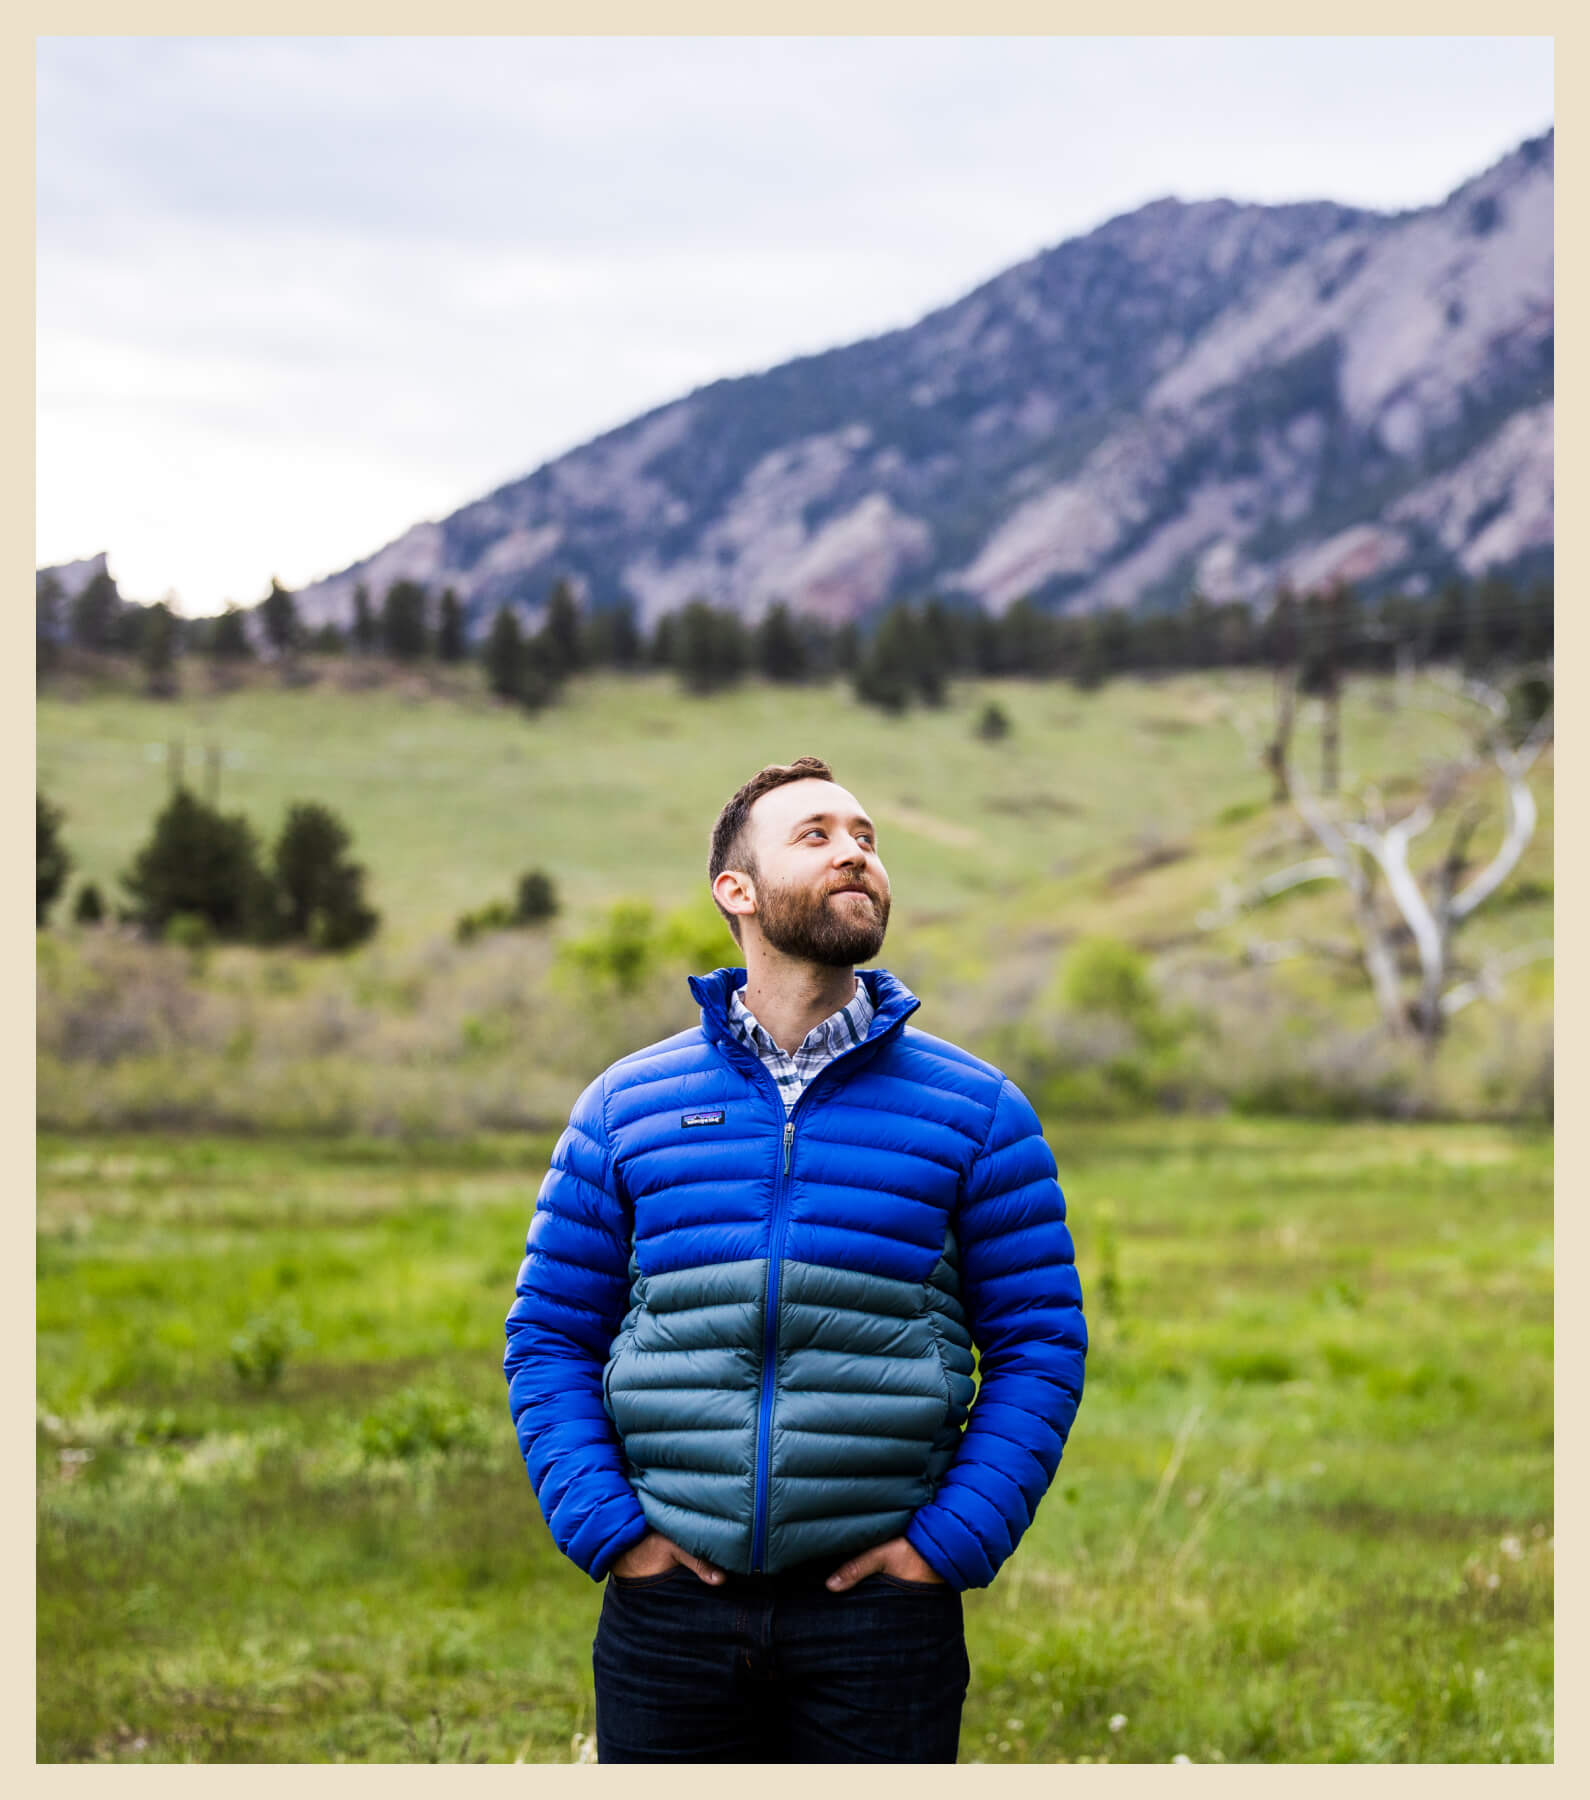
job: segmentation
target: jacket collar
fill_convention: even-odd
[[[705,976],[690,976],[687,984],[701,1008],[701,1029],[709,1042],[743,1048],[728,1021],[729,996],[746,982],[748,972],[742,967],[722,967]],[[865,1044],[874,1044],[901,1025],[922,1004],[916,995],[886,968],[855,970],[857,979],[865,984],[875,1009]]]

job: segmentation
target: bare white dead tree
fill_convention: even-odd
[[[1471,973],[1457,968],[1453,943],[1461,927],[1499,890],[1517,866],[1536,829],[1538,810],[1527,776],[1554,731],[1550,705],[1516,744],[1512,740],[1508,702],[1500,691],[1483,681],[1444,681],[1445,692],[1465,705],[1472,743],[1466,756],[1435,771],[1409,810],[1393,818],[1373,787],[1364,790],[1359,805],[1330,804],[1313,792],[1294,763],[1284,771],[1292,805],[1324,853],[1265,877],[1245,892],[1226,891],[1221,907],[1199,916],[1199,925],[1211,930],[1301,884],[1329,877],[1340,881],[1349,895],[1360,956],[1384,1023],[1394,1035],[1416,1037],[1433,1053],[1451,1016],[1478,998],[1495,998],[1507,973],[1553,954],[1550,939],[1514,948]],[[1488,861],[1470,875],[1470,846],[1484,809],[1471,805],[1460,814],[1441,862],[1420,874],[1413,866],[1410,847],[1434,824],[1474,772],[1488,765],[1500,776],[1506,804],[1501,841]],[[1249,950],[1253,960],[1271,961],[1325,947],[1297,939]],[[1399,941],[1406,933],[1418,961],[1410,983],[1401,965]],[[1251,743],[1251,734],[1235,716],[1232,721]]]

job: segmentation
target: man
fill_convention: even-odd
[[[746,961],[690,982],[702,1023],[619,1060],[580,1096],[539,1194],[506,1333],[510,1405],[532,1483],[556,1545],[606,1587],[593,1651],[598,1761],[954,1761],[968,1673],[960,1592],[987,1584],[1015,1546],[1053,1477],[1081,1395],[1086,1336],[1063,1198],[1036,1116],[1017,1088],[987,1063],[906,1023],[920,1002],[885,969],[854,970],[881,950],[892,898],[873,823],[823,762],[809,757],[760,771],[723,807],[710,840],[711,891]]]

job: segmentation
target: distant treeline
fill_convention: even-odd
[[[643,632],[628,604],[586,611],[567,580],[556,580],[533,631],[515,608],[500,607],[477,645],[468,643],[462,606],[451,587],[434,596],[421,583],[397,581],[377,604],[362,585],[356,590],[352,627],[304,625],[292,594],[273,581],[251,634],[247,613],[233,605],[217,616],[186,620],[161,601],[146,607],[122,601],[112,578],[101,572],[67,602],[52,575],[38,585],[38,653],[41,673],[56,665],[63,645],[138,657],[152,693],[172,693],[180,656],[241,663],[255,656],[257,635],[274,656],[380,656],[402,663],[482,661],[492,692],[533,710],[552,702],[564,680],[588,668],[673,670],[687,690],[704,694],[752,676],[788,683],[849,678],[860,701],[891,711],[941,702],[952,677],[1013,675],[1062,679],[1090,688],[1117,676],[1251,666],[1294,669],[1302,691],[1317,691],[1350,670],[1388,670],[1455,662],[1472,671],[1547,658],[1553,649],[1553,586],[1547,579],[1521,585],[1502,573],[1448,584],[1428,598],[1393,593],[1368,602],[1346,584],[1301,596],[1283,588],[1260,604],[1210,601],[1195,591],[1179,609],[1054,613],[1023,599],[999,615],[936,598],[894,604],[867,623],[832,626],[777,603],[750,626],[735,612],[696,599]]]

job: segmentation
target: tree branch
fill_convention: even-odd
[[[1201,930],[1212,931],[1232,922],[1242,914],[1294,888],[1318,879],[1339,879],[1339,871],[1334,861],[1326,856],[1308,860],[1272,874],[1255,883],[1244,892],[1231,887],[1223,894],[1221,908],[1198,913],[1196,923]]]
[[[1450,901],[1449,916],[1454,925],[1465,919],[1507,879],[1521,858],[1534,833],[1538,815],[1535,799],[1527,781],[1527,772],[1552,734],[1548,714],[1515,751],[1498,744],[1493,747],[1493,758],[1507,785],[1507,820],[1502,843],[1491,862]]]
[[[1554,952],[1553,940],[1540,940],[1493,957],[1473,979],[1457,984],[1441,996],[1442,1013],[1448,1017],[1480,998],[1494,999],[1499,997],[1501,980],[1515,969],[1552,956]]]

